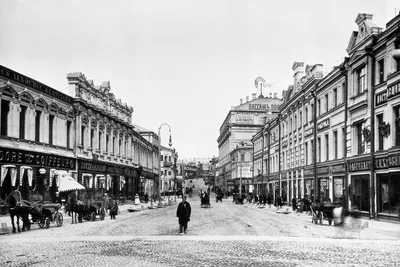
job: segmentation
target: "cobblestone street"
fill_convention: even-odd
[[[0,236],[1,243],[0,256],[1,262],[8,266],[47,266],[61,264],[65,266],[113,266],[117,265],[144,266],[233,266],[306,266],[323,263],[327,266],[343,265],[348,266],[360,265],[369,266],[399,266],[400,225],[367,220],[369,227],[362,229],[329,226],[326,222],[323,226],[312,224],[310,215],[296,213],[278,214],[275,207],[260,208],[253,204],[236,205],[229,199],[224,199],[222,203],[215,203],[215,198],[211,199],[211,208],[201,208],[199,198],[188,199],[192,206],[192,214],[187,236],[178,234],[178,224],[175,216],[177,204],[159,209],[145,209],[139,212],[128,213],[127,209],[134,205],[126,204],[121,207],[121,211],[116,220],[110,220],[108,216],[104,221],[86,222],[71,225],[71,218],[64,214],[64,225],[59,228],[53,225],[48,229],[39,229],[36,225],[29,231],[18,234],[11,234]],[[355,224],[361,221],[353,219]]]

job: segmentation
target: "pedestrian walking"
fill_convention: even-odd
[[[187,233],[188,223],[190,220],[191,212],[191,208],[190,203],[186,201],[186,196],[183,196],[182,198],[182,202],[179,203],[177,210],[177,214],[179,225],[179,233],[182,233],[182,230],[186,235]]]
[[[267,199],[269,207],[270,209],[272,204],[272,199],[271,194],[268,194],[268,199]]]
[[[110,218],[112,219],[116,219],[116,217],[115,217],[117,214],[119,210],[117,201],[116,200],[114,196],[109,202],[110,204],[109,203],[110,211]]]

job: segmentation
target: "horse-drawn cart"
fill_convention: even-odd
[[[32,224],[37,223],[40,228],[43,228],[45,225],[49,229],[51,222],[55,223],[57,227],[62,226],[63,222],[63,216],[59,209],[61,208],[61,204],[55,203],[33,203],[23,200],[20,203],[22,209],[26,209],[29,216],[25,219],[24,223],[27,229],[29,230]]]
[[[105,202],[103,201],[98,201],[100,200],[96,201],[91,201],[91,203],[90,203],[86,213],[85,213],[83,218],[86,220],[95,221],[97,217],[101,220],[104,220],[106,212],[105,211]]]
[[[317,224],[318,222],[322,225],[323,224],[323,220],[327,220],[329,224],[330,225],[331,225],[335,218],[334,217],[334,209],[337,208],[336,205],[331,202],[323,202],[321,203],[310,207],[312,214],[312,223],[313,223]]]

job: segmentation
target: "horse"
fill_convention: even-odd
[[[21,227],[20,229],[19,223],[20,217],[22,221],[22,231],[25,231],[25,228],[28,229],[25,224],[27,220],[29,215],[25,209],[22,209],[18,199],[17,198],[19,197],[14,196],[13,192],[12,192],[6,197],[5,202],[9,207],[9,211],[11,222],[13,228],[12,233],[16,233],[16,229],[14,221],[15,216],[16,217],[16,221],[18,232],[21,232]]]
[[[85,213],[86,207],[86,206],[82,201],[78,200],[75,199],[75,195],[72,194],[72,195],[68,197],[68,199],[66,207],[66,212],[70,212],[72,216],[72,224],[74,223],[74,219],[75,219],[75,223],[77,223],[76,217],[78,214],[78,222],[82,223],[83,214]]]

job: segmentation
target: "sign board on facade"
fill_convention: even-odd
[[[75,159],[66,157],[47,154],[30,151],[26,151],[13,149],[0,148],[0,163],[9,163],[26,164],[36,166],[44,166],[62,168],[71,169],[75,169]]]
[[[371,162],[368,158],[368,160],[357,160],[349,161],[348,164],[348,168],[349,172],[362,171],[370,170],[371,168]]]
[[[236,116],[235,121],[236,123],[241,124],[254,124],[254,118],[251,116]]]
[[[68,103],[72,103],[72,97],[69,96],[52,88],[37,81],[5,67],[0,65],[0,76],[8,80],[10,80],[21,84],[24,86],[32,88],[52,97]]]
[[[330,120],[329,118],[319,123],[317,126],[318,131],[320,131],[329,127],[330,125]]]
[[[384,169],[392,167],[400,167],[400,155],[391,155],[387,157],[385,157],[375,158],[375,168],[378,169]]]

